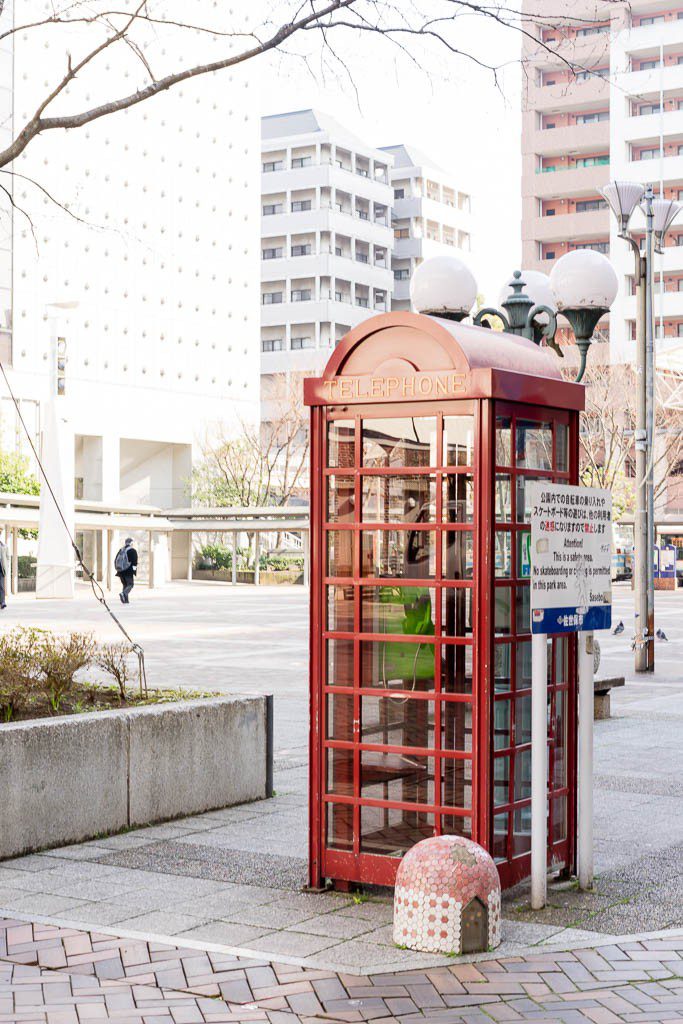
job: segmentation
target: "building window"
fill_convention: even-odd
[[[291,163],[291,167],[294,169],[302,168],[311,165],[312,161],[311,156],[300,157],[292,158]]]
[[[368,264],[369,262],[369,255],[361,252],[356,252],[356,261],[361,263]]]
[[[343,252],[342,247],[338,246],[335,246],[335,256],[339,257],[343,257]]]
[[[311,200],[296,200],[291,202],[291,212],[302,212],[311,210],[312,206]]]
[[[278,304],[283,302],[283,294],[282,290],[277,292],[267,292],[263,293],[262,298],[262,304],[266,305],[269,304]]]
[[[365,308],[369,308],[369,301],[367,297],[360,297],[356,296],[356,305]]]
[[[553,251],[547,251],[544,257],[546,260],[550,260],[555,259],[555,252]]]
[[[551,208],[546,210],[544,215],[547,216],[554,216],[556,212],[554,208]]]
[[[677,325],[677,334],[678,338],[683,337],[683,323],[679,322]]]
[[[653,59],[649,60],[641,61],[639,65],[638,70],[651,70],[656,68],[660,66],[659,59]]]
[[[285,346],[284,338],[278,338],[276,339],[263,339],[261,345],[262,352],[266,353],[280,351],[284,350]]]
[[[359,219],[365,220],[369,220],[369,215],[368,211],[360,209],[359,208],[356,212]]]
[[[410,232],[409,228],[398,228],[394,230],[394,237],[397,239],[410,238]]]
[[[664,15],[656,15],[652,16],[641,17],[638,21],[638,25],[639,27],[652,25],[663,22],[665,20]]]
[[[263,216],[267,216],[279,214],[283,212],[283,205],[280,203],[276,203],[274,204],[264,204],[262,208]]]
[[[395,280],[405,280],[409,279],[410,275],[409,269],[405,268],[401,268],[399,269],[394,269],[393,274]]]
[[[394,199],[401,199],[405,198],[405,188],[398,188],[394,190]]]
[[[576,213],[587,212],[593,212],[607,207],[606,201],[601,199],[597,199],[593,200],[576,201]]]
[[[311,244],[300,244],[296,245],[292,245],[291,250],[291,256],[294,257],[306,256],[311,254]]]
[[[609,242],[589,242],[587,243],[576,243],[572,244],[571,249],[576,250],[592,250],[607,254],[609,253]]]
[[[334,294],[335,300],[335,301],[339,302],[343,302],[344,300],[342,291],[336,290]]]
[[[283,256],[283,247],[277,247],[275,248],[266,248],[262,249],[262,260],[276,259]]]
[[[639,108],[638,113],[641,116],[645,116],[661,112],[661,107],[659,103],[652,103],[650,104],[644,104]]]
[[[291,337],[291,349],[294,350],[310,349],[314,347],[313,339],[309,337],[300,336],[302,337]]]
[[[276,161],[267,161],[262,163],[262,172],[267,173],[277,171],[283,169],[283,163],[280,159]]]
[[[605,154],[606,155],[578,158],[575,161],[574,166],[578,168],[581,167],[588,167],[609,165],[609,155]]]
[[[291,302],[302,302],[311,300],[312,293],[312,289],[293,289],[291,292]]]
[[[576,124],[586,124],[600,122],[609,120],[609,111],[600,111],[596,112],[586,113],[577,115],[576,120]]]
[[[358,175],[367,178],[369,177],[369,173],[368,170],[362,167],[357,167],[356,172]]]
[[[595,26],[580,28],[577,32],[577,37],[584,37],[602,33],[609,32],[609,25],[601,25],[599,26]]]

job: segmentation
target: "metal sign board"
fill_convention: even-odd
[[[528,481],[531,512],[531,624],[533,633],[560,633],[606,629],[611,627],[611,492],[607,490],[557,484],[550,481]]]

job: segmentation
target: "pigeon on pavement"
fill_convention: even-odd
[[[664,632],[661,628],[660,628],[656,630],[656,637],[661,640],[666,641],[668,641],[668,638]]]
[[[613,635],[617,635],[621,634],[624,630],[624,623],[620,620],[612,631]]]

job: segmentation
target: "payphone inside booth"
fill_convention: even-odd
[[[465,835],[484,846],[496,860],[503,885],[512,885],[530,871],[531,661],[529,515],[527,483],[540,479],[576,484],[578,469],[578,412],[583,406],[583,387],[563,380],[553,355],[522,338],[419,314],[389,313],[367,320],[341,340],[320,378],[305,380],[305,402],[311,406],[311,640],[310,884],[318,888],[326,878],[343,888],[354,882],[393,885],[400,858],[419,840],[437,834]],[[571,869],[575,856],[576,671],[573,638],[565,635],[548,640],[549,791],[548,862]]]

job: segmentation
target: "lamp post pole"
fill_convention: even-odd
[[[647,569],[646,573],[647,585],[647,630],[646,663],[643,670],[654,671],[654,556],[655,534],[654,499],[655,421],[654,377],[655,373],[654,340],[653,268],[654,264],[654,211],[653,206],[654,194],[652,185],[648,185],[645,194],[645,215],[646,219],[645,258],[645,343],[646,427],[646,472],[645,483],[647,514]]]

